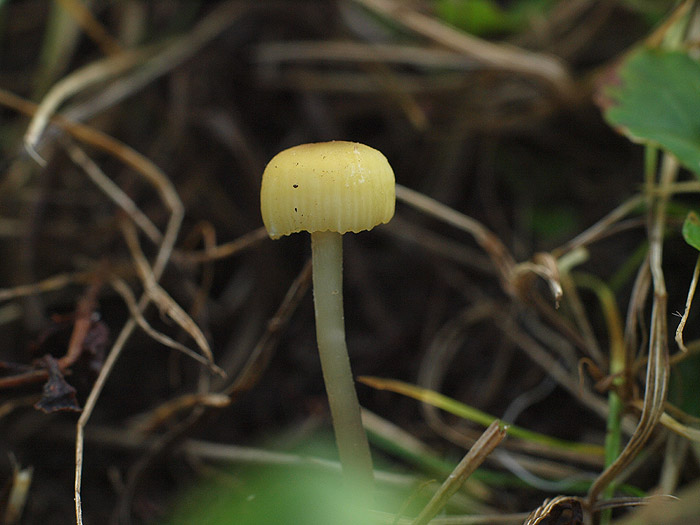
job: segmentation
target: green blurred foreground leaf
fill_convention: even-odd
[[[171,515],[161,522],[162,525],[267,525],[271,524],[338,525],[354,525],[375,523],[368,515],[354,504],[353,495],[342,482],[338,474],[310,470],[275,467],[261,467],[261,468],[238,471],[237,475],[225,476],[202,482],[180,497],[174,507]]]
[[[604,86],[598,101],[609,124],[633,141],[660,147],[670,152],[687,168],[700,177],[700,64],[688,56],[686,52],[643,49],[630,56],[617,67]]]

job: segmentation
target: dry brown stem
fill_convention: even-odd
[[[459,463],[453,472],[448,477],[414,521],[412,525],[427,525],[442,509],[448,502],[451,496],[459,490],[465,481],[497,446],[504,440],[507,434],[507,427],[501,421],[494,421],[482,434]]]
[[[459,31],[436,19],[423,14],[404,3],[393,0],[353,0],[366,8],[386,16],[417,33],[429,38],[442,45],[471,57],[490,66],[503,69],[538,78],[551,86],[559,97],[566,98],[570,95],[573,85],[569,74],[564,65],[554,57],[527,51],[510,45],[488,42]]]
[[[669,155],[665,155],[661,166],[658,187],[660,191],[658,195],[653,196],[649,208],[649,264],[654,292],[653,296],[645,388],[642,412],[635,431],[616,460],[598,477],[589,490],[588,495],[588,502],[591,506],[595,504],[599,495],[636,456],[647,442],[663,413],[668,384],[669,371],[669,359],[667,317],[667,294],[662,264],[664,231],[666,223],[666,209],[670,195],[668,188],[677,176],[679,167],[677,161]]]

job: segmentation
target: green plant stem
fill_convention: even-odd
[[[344,475],[353,486],[369,492],[368,488],[373,485],[373,468],[367,436],[362,425],[360,407],[356,393],[345,340],[342,283],[342,235],[334,232],[315,232],[311,234],[312,244],[313,285],[318,349],[333,422],[336,441]]]
[[[621,398],[616,391],[611,390],[608,395],[608,407],[609,409],[607,422],[605,442],[605,468],[609,467],[619,456],[621,449],[621,427],[620,423],[623,406]],[[612,516],[612,509],[601,510],[600,525],[606,525],[610,523]],[[617,485],[615,482],[611,482],[603,493],[604,497],[608,499],[614,496]]]
[[[620,387],[624,384],[624,373],[626,365],[626,354],[624,342],[623,325],[613,292],[605,282],[590,274],[575,272],[574,277],[577,285],[591,289],[597,295],[608,329],[610,353],[609,372],[612,377],[613,386]],[[613,387],[608,394],[608,414],[606,427],[605,448],[605,468],[613,464],[620,454],[622,438],[621,429],[621,420],[623,409],[623,402],[617,391]],[[612,516],[612,509],[606,509],[601,512],[599,525],[606,525],[610,523]],[[617,485],[612,481],[606,488],[603,494],[605,498],[613,498]]]
[[[606,428],[605,447],[605,466],[606,468],[613,464],[620,454],[622,441],[621,426],[621,421],[623,410],[623,402],[616,390],[610,389],[608,396],[608,407],[609,409]],[[610,374],[615,375],[620,374],[612,381],[615,386],[621,386],[624,380],[623,374],[624,368],[624,357],[619,356],[624,352],[617,352],[611,351]],[[600,521],[600,525],[606,525],[610,523],[612,518],[612,509],[606,509],[601,512]],[[613,497],[617,488],[617,482],[611,482],[603,493],[604,497],[609,499]]]

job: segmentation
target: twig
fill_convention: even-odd
[[[184,214],[184,208],[170,180],[148,159],[127,146],[104,134],[86,126],[70,123],[64,119],[56,118],[65,128],[77,138],[108,151],[139,172],[155,187],[164,203],[172,211],[152,268],[153,280],[158,281],[172,253]],[[114,343],[86,401],[83,411],[77,423],[76,432],[75,504],[77,525],[82,525],[82,506],[80,494],[82,479],[82,469],[84,438],[84,428],[90,417],[107,379],[123,348],[137,325],[137,321],[132,317],[126,323]],[[142,313],[150,301],[149,296],[145,293],[139,301],[138,308]],[[20,102],[19,106],[27,110],[27,106],[21,100],[6,93],[0,93],[12,102]]]
[[[494,264],[498,269],[505,288],[510,288],[509,279],[515,266],[515,260],[500,239],[481,223],[425,195],[401,185],[396,184],[396,199],[401,201],[425,213],[453,226],[471,234],[484,251],[488,254]]]
[[[254,386],[271,358],[273,350],[277,344],[282,333],[282,329],[286,326],[301,300],[308,291],[311,284],[311,261],[309,260],[292,284],[275,314],[268,322],[267,329],[258,342],[248,358],[243,368],[234,381],[222,391],[233,399]]]
[[[502,286],[505,292],[512,296],[519,296],[522,292],[521,282],[531,274],[538,275],[547,282],[557,303],[561,297],[562,290],[558,278],[558,272],[553,255],[541,253],[535,254],[532,261],[528,261],[516,264],[515,260],[503,242],[482,223],[447,206],[430,197],[401,185],[396,184],[396,199],[401,201],[424,213],[471,234],[476,241],[487,254],[498,271]]]
[[[515,513],[513,514],[499,514],[465,515],[441,517],[437,517],[431,520],[429,525],[521,525],[523,521],[529,515],[526,513]],[[376,511],[371,514],[377,518],[376,525],[412,525],[413,520],[406,518],[398,518],[393,514]]]
[[[241,236],[230,242],[206,248],[200,251],[176,251],[173,255],[173,260],[191,263],[202,263],[230,257],[241,251],[249,248],[269,237],[265,228],[260,227]]]
[[[71,134],[74,138],[98,148],[118,158],[126,165],[140,173],[148,182],[154,186],[162,200],[171,211],[171,215],[154,264],[154,273],[160,275],[171,255],[184,213],[184,208],[171,182],[163,172],[150,160],[125,144],[94,128],[82,124],[76,123],[58,115],[51,118],[51,122],[58,125]],[[7,91],[0,89],[0,104],[10,107],[25,114],[32,115],[37,111],[38,106]]]
[[[381,232],[385,232],[403,241],[448,260],[485,274],[493,274],[495,269],[488,259],[477,249],[459,241],[453,240],[412,222],[404,219],[400,216],[395,216],[390,222],[381,228]]]
[[[142,51],[138,52],[130,51],[94,62],[66,76],[54,85],[44,98],[35,113],[24,137],[24,144],[27,151],[41,166],[45,166],[46,162],[37,151],[37,146],[41,135],[50,121],[51,116],[62,102],[74,94],[108,78],[116,76],[133,67],[146,56],[146,52]]]
[[[97,304],[97,295],[102,285],[101,278],[88,287],[87,291],[79,300],[75,311],[75,315],[73,327],[66,354],[57,360],[57,364],[61,370],[64,370],[73,364],[82,354],[84,341],[90,329],[92,321],[92,317]]]
[[[131,426],[131,430],[139,434],[150,434],[154,432],[168,421],[172,420],[175,415],[199,406],[215,408],[222,408],[227,406],[231,403],[231,399],[227,395],[215,393],[188,393],[167,401],[145,414],[138,415],[134,418],[134,422]]]
[[[429,38],[442,45],[462,53],[490,66],[516,72],[520,74],[539,78],[554,88],[557,95],[562,98],[566,98],[571,94],[573,83],[569,73],[561,62],[557,58],[532,52],[509,45],[492,43],[464,33],[417,11],[405,3],[394,0],[354,0],[359,4],[370,10],[384,15],[417,33]]]
[[[113,138],[91,127],[72,122],[57,115],[50,120],[62,127],[76,138],[111,154],[141,174],[155,187],[163,201],[170,210],[171,214],[152,268],[153,278],[158,281],[172,253],[184,214],[184,208],[171,182],[156,165],[144,156]],[[122,350],[138,324],[133,316],[127,321],[113,344],[88,397],[76,426],[75,447],[75,502],[76,524],[83,525],[81,492],[84,442],[84,430],[105,384]],[[30,115],[37,111],[37,106],[18,97],[9,92],[0,89],[0,103]],[[148,295],[143,295],[137,305],[141,313],[150,302]]]
[[[129,196],[103,172],[101,168],[89,157],[85,151],[72,141],[66,138],[63,142],[66,150],[69,156],[74,163],[81,167],[91,180],[108,197],[131,218],[131,219],[149,238],[153,243],[157,244],[161,242],[163,235],[160,231],[147,216],[143,213]]]
[[[40,293],[45,293],[61,289],[73,284],[90,282],[96,272],[93,270],[88,271],[58,274],[38,282],[30,284],[20,285],[10,288],[0,289],[0,302],[6,301]]]
[[[209,344],[201,330],[191,318],[163,288],[157,282],[154,270],[150,266],[141,250],[135,228],[130,222],[122,222],[122,230],[140,278],[144,287],[144,295],[148,297],[150,301],[157,305],[161,312],[165,314],[176,323],[192,337],[206,359],[213,363],[214,358]]]
[[[12,479],[9,483],[8,493],[6,497],[6,501],[4,505],[3,520],[3,525],[15,525],[20,522],[21,517],[29,495],[33,477],[33,467],[21,468],[12,454],[10,457],[13,469]]]
[[[316,63],[327,64],[336,62],[343,63],[349,62],[409,65],[418,68],[435,69],[472,70],[475,66],[473,60],[460,53],[441,49],[388,43],[368,43],[349,41],[326,41],[318,42],[285,40],[280,42],[266,42],[255,46],[254,60],[264,67],[279,66],[288,63]]]
[[[57,0],[60,5],[69,13],[81,28],[100,48],[106,55],[114,55],[123,52],[122,46],[117,39],[110,35],[103,25],[98,21],[81,1],[77,0]]]
[[[137,301],[128,285],[121,279],[114,277],[110,280],[110,284],[120,295],[126,304],[133,319],[135,319],[138,325],[144,332],[155,340],[166,346],[179,351],[208,368],[214,373],[222,377],[226,376],[225,372],[209,359],[166,335],[154,329],[144,317],[141,311],[138,307]]]
[[[659,183],[660,194],[656,196],[650,209],[649,241],[650,245],[649,262],[654,290],[644,398],[642,413],[635,431],[618,457],[596,480],[589,489],[587,502],[590,506],[594,505],[599,495],[635,457],[647,441],[663,413],[668,383],[669,367],[667,319],[667,294],[662,266],[663,236],[666,223],[666,208],[670,194],[665,191],[675,178],[679,169],[678,162],[670,155],[666,154],[663,159]]]
[[[311,266],[309,261],[290,288],[275,315],[268,325],[268,329],[262,337],[249,357],[245,367],[233,383],[220,394],[211,394],[216,400],[225,398],[230,402],[234,402],[238,395],[254,386],[270,359],[274,348],[282,332],[282,327],[286,325],[302,298],[308,290],[311,280]],[[195,404],[192,412],[182,421],[177,424],[148,447],[148,451],[130,470],[122,500],[117,510],[119,518],[126,522],[130,522],[128,518],[130,505],[139,478],[152,462],[171,446],[183,438],[192,427],[197,424],[213,405],[205,406],[201,404]]]
[[[689,314],[691,306],[700,275],[700,256],[698,256],[689,288],[686,301],[685,309],[676,331],[675,340],[680,349],[683,353],[687,353],[688,351],[683,339],[683,333]]]
[[[585,310],[577,289],[569,272],[563,270],[560,276],[563,288],[563,291],[566,296],[566,304],[581,334],[583,344],[582,348],[598,366],[604,366],[606,359],[601,350],[588,317]]]
[[[236,0],[229,0],[221,3],[214,8],[188,32],[169,41],[164,45],[158,45],[156,52],[150,54],[143,63],[115,79],[99,95],[80,105],[66,110],[65,116],[73,120],[83,120],[123,100],[157,79],[171,71],[196,54],[206,45],[228,28],[244,13],[256,4]],[[260,2],[260,6],[267,7],[267,3]]]
[[[555,359],[550,355],[540,343],[518,328],[512,320],[495,319],[496,323],[511,340],[517,345],[539,366],[556,380],[558,385],[567,391],[576,399],[595,413],[605,419],[607,415],[607,406],[605,402],[589,390],[578,387],[576,376],[568,371]]]
[[[506,438],[507,428],[501,421],[494,421],[474,444],[469,451],[423,509],[417,518],[413,521],[413,525],[425,525],[440,512],[452,496],[460,489],[464,482],[500,443]]]
[[[204,18],[187,34],[170,42],[166,45],[158,44],[136,51],[127,51],[90,64],[70,74],[54,85],[42,101],[25,135],[24,141],[26,150],[42,167],[45,163],[36,150],[42,134],[50,120],[51,116],[65,100],[90,86],[116,77],[143,63],[131,76],[116,81],[97,98],[68,112],[68,117],[80,120],[96,113],[112,105],[176,67],[199,51],[202,47],[231,25],[245,10],[245,4],[229,1],[221,4]]]
[[[569,241],[564,245],[550,252],[557,258],[580,247],[585,246],[606,235],[609,231],[610,227],[621,220],[646,202],[646,196],[640,194],[630,198],[587,229]]]

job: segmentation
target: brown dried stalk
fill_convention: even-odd
[[[373,11],[388,17],[407,28],[444,46],[459,52],[489,66],[536,78],[551,86],[559,97],[566,98],[571,94],[573,83],[569,73],[563,64],[555,57],[529,51],[514,46],[489,42],[459,31],[436,19],[421,13],[405,3],[394,0],[355,0],[355,2]]]
[[[669,357],[667,321],[667,294],[662,266],[663,244],[663,235],[666,224],[666,208],[670,195],[667,189],[675,179],[679,170],[678,162],[669,155],[664,155],[658,186],[659,191],[658,195],[650,195],[651,203],[649,207],[649,263],[654,291],[652,307],[645,389],[642,412],[635,431],[618,457],[594,482],[588,492],[588,505],[593,506],[600,494],[636,456],[645,444],[663,414],[668,384],[669,370]]]
[[[500,421],[494,421],[474,444],[426,505],[411,525],[425,525],[441,511],[448,502],[451,496],[459,490],[465,481],[483,462],[488,456],[505,438],[507,434],[507,426]]]

